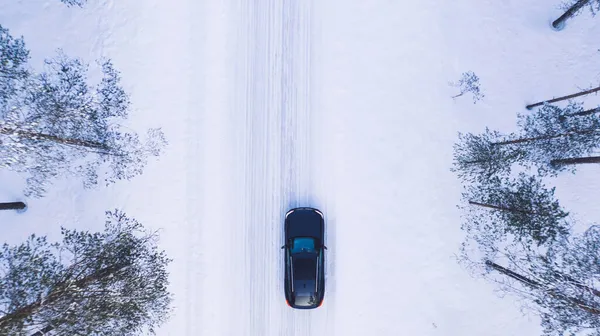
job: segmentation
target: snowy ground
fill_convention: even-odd
[[[471,278],[452,258],[462,238],[457,204],[461,187],[449,170],[456,131],[481,131],[486,125],[501,131],[514,130],[515,112],[523,112],[524,103],[572,92],[598,82],[597,23],[583,15],[561,32],[550,31],[549,21],[559,14],[558,3],[537,0],[479,1],[459,0],[446,5],[434,2],[246,0],[188,2],[91,0],[85,9],[68,8],[53,0],[0,2],[0,23],[16,34],[23,34],[36,63],[59,47],[90,62],[101,56],[111,57],[122,73],[134,104],[131,128],[163,127],[171,143],[166,154],[137,179],[108,188],[82,192],[77,184],[64,181],[46,199],[30,200],[27,214],[0,213],[4,241],[19,242],[32,232],[57,236],[59,225],[99,229],[104,210],[119,207],[151,228],[163,228],[161,243],[174,260],[171,270],[176,309],[174,318],[159,331],[159,335],[533,335],[540,331],[535,316],[523,316],[513,298],[500,298],[486,282]],[[326,214],[327,282],[324,307],[313,311],[295,311],[286,306],[283,294],[282,227],[284,211],[295,206],[315,206]],[[578,175],[557,180],[559,197],[580,216],[599,216],[592,203],[598,196],[598,182],[591,179],[595,167],[588,167]],[[467,96],[452,101],[453,89],[447,85],[469,69],[480,75],[486,99],[474,106]],[[20,181],[3,171],[1,197],[20,198]]]

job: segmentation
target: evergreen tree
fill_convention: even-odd
[[[25,243],[15,246],[4,245],[0,252],[0,335],[25,336],[37,330],[52,331],[58,335],[138,335],[153,332],[156,327],[165,322],[170,312],[171,294],[167,291],[168,279],[166,267],[170,261],[163,251],[159,251],[156,244],[157,234],[147,234],[140,223],[118,211],[108,212],[104,232],[92,233],[85,231],[62,229],[63,239],[61,243],[49,243],[46,237],[31,236]]]
[[[45,70],[37,75],[15,70],[18,84],[6,84],[19,90],[9,90],[5,104],[0,105],[0,167],[26,173],[28,177],[25,192],[27,196],[43,196],[51,182],[59,176],[69,175],[81,178],[85,187],[95,186],[101,178],[107,184],[120,180],[126,180],[141,174],[150,156],[158,156],[167,143],[160,128],[148,130],[146,139],[141,139],[135,132],[127,132],[121,124],[128,116],[130,105],[129,97],[120,84],[120,75],[109,59],[100,62],[103,78],[95,85],[88,84],[87,74],[88,66],[79,59],[69,58],[60,51],[58,56],[45,62]],[[5,38],[5,45],[15,45],[19,51],[10,55],[27,55],[21,42]],[[27,58],[20,57],[6,63],[13,64]]]
[[[0,117],[2,117],[2,112],[7,109],[7,105],[18,89],[19,82],[26,78],[28,74],[26,67],[27,62],[29,58],[29,52],[26,48],[22,38],[15,39],[10,35],[9,31],[0,25]]]
[[[554,244],[543,253],[534,253],[510,254],[499,260],[485,260],[481,264],[487,267],[486,277],[500,285],[502,290],[523,298],[526,306],[539,314],[542,318],[541,323],[546,336],[578,335],[595,336],[600,335],[600,286],[598,282],[600,275],[600,230],[597,226],[593,226],[583,234],[564,240],[560,243]]]
[[[521,130],[519,138],[506,141],[500,144],[514,144],[522,147],[527,153],[528,160],[539,164],[541,171],[554,173],[568,168],[563,165],[552,164],[552,160],[592,155],[600,145],[600,114],[584,111],[581,104],[571,103],[567,107],[562,108],[546,104],[533,114],[519,115],[518,124]]]
[[[506,138],[496,131],[490,131],[487,127],[483,134],[477,135],[470,133],[463,134],[459,132],[459,141],[454,146],[454,166],[451,170],[456,173],[461,179],[471,182],[487,183],[487,180],[497,174],[506,175],[510,173],[512,165],[521,161],[525,158],[527,153],[522,149],[517,146],[500,146],[496,144],[502,141]]]
[[[581,163],[576,161],[572,162],[566,159],[592,156],[600,146],[600,114],[593,110],[584,111],[580,104],[572,103],[565,108],[561,108],[547,104],[532,114],[519,116],[518,124],[520,129],[519,133],[504,136],[497,132],[487,129],[482,135],[464,134],[459,134],[459,141],[454,147],[454,165],[452,169],[461,179],[472,182],[476,181],[483,182],[495,175],[509,175],[512,165],[517,163],[528,168],[534,165],[538,167],[540,174],[549,174],[554,175],[566,169],[574,170],[574,164]]]
[[[83,7],[87,2],[87,0],[59,0],[63,3],[70,7],[74,6]]]
[[[499,243],[509,243],[518,242],[527,245],[533,244],[540,245],[551,243],[557,239],[568,234],[569,226],[565,219],[568,215],[554,196],[555,188],[547,189],[538,176],[530,176],[522,173],[515,179],[496,177],[490,178],[486,184],[478,184],[467,187],[462,196],[466,205],[462,207],[465,212],[465,221],[462,226],[468,237],[476,242],[480,250],[487,253],[493,253],[498,250]]]

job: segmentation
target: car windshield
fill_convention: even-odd
[[[314,253],[315,251],[315,240],[314,238],[306,237],[300,237],[298,238],[294,238],[292,242],[292,244],[291,253],[294,254],[303,252],[308,253]]]
[[[316,293],[312,292],[305,292],[303,293],[296,293],[294,303],[296,306],[307,307],[314,306],[316,303]]]

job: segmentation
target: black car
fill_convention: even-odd
[[[285,270],[284,281],[286,303],[292,308],[305,309],[317,308],[322,304],[324,296],[325,282],[324,270],[325,260],[324,252],[326,248],[324,244],[324,216],[318,209],[303,207],[289,210],[286,214],[284,227],[285,235],[285,244],[281,249],[285,249],[284,266]]]

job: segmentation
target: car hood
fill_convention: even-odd
[[[292,237],[314,237],[320,241],[324,238],[322,237],[323,223],[323,219],[317,212],[303,210],[301,211],[296,211],[290,214],[286,220],[286,240]]]

